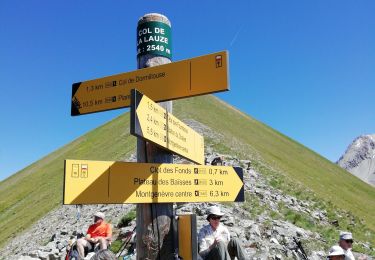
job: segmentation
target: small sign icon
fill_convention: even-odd
[[[215,57],[216,67],[217,68],[222,67],[222,55],[218,55]]]
[[[194,179],[194,184],[197,185],[207,185],[207,180],[203,179]]]
[[[203,168],[194,168],[194,174],[206,174],[206,170]]]
[[[72,172],[71,174],[72,178],[78,178],[79,176],[79,164],[72,164]]]
[[[196,190],[195,192],[195,196],[200,197],[207,197],[207,193],[208,194],[206,190]]]
[[[88,178],[88,165],[86,164],[82,164],[81,167],[81,178]]]
[[[107,97],[105,98],[105,102],[106,104],[116,102],[116,96],[111,96],[113,97]]]

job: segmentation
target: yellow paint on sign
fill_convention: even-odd
[[[183,216],[179,216],[179,230],[178,234],[179,238],[179,255],[183,257],[183,259],[192,259],[191,240],[191,220],[190,215],[187,215]]]
[[[64,196],[63,200],[65,204],[96,204],[129,203],[162,203],[179,202],[244,201],[243,178],[242,168],[238,168],[223,166],[204,166],[177,164],[160,164],[138,163],[106,161],[66,160],[65,165]]]
[[[136,113],[136,120],[132,121],[131,133],[146,139],[188,159],[199,164],[204,164],[204,138],[194,130],[178,119],[159,105],[146,96],[136,91],[134,95],[136,102],[135,107],[137,108],[132,107],[132,113]]]
[[[131,106],[130,105],[130,89],[137,89],[148,96],[156,102],[176,99],[193,96],[229,90],[228,59],[228,53],[224,51],[212,54],[172,63],[138,70],[97,79],[76,83],[72,85],[72,95],[71,112],[72,116],[103,111]]]

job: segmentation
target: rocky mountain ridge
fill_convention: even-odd
[[[369,184],[375,187],[375,134],[370,135],[363,135],[356,138],[348,147],[344,154],[340,158],[337,162],[338,165],[364,181]]]
[[[275,217],[272,213],[281,214],[280,203],[287,209],[292,211],[310,215],[314,220],[324,225],[333,225],[329,221],[326,211],[317,209],[311,202],[298,199],[272,187],[265,176],[251,168],[251,161],[237,158],[230,155],[212,153],[207,155],[206,161],[211,162],[214,158],[221,157],[226,165],[243,167],[244,171],[244,181],[246,197],[246,203],[222,203],[220,206],[225,214],[221,221],[230,231],[231,235],[239,238],[249,259],[259,260],[264,259],[301,259],[297,252],[293,237],[299,238],[303,243],[310,259],[325,259],[326,250],[323,246],[311,245],[310,241],[320,241],[322,245],[326,241],[319,233],[302,228],[288,221]],[[1,259],[30,260],[60,260],[65,259],[66,249],[71,239],[78,233],[84,233],[92,222],[92,217],[95,211],[105,212],[107,220],[115,227],[123,215],[134,209],[134,205],[90,205],[78,206],[64,205],[51,212],[40,220],[27,231],[19,235],[4,247],[0,252]],[[205,209],[215,203],[186,203],[175,205],[177,214],[197,214],[197,229],[208,223],[205,219]],[[132,221],[130,226],[116,231],[118,235],[133,230],[136,221]],[[371,245],[367,243],[362,245],[371,249]],[[135,161],[135,157],[133,156],[127,161]],[[271,211],[263,210],[264,206]],[[365,256],[360,253],[356,256]],[[256,207],[255,200],[259,203]]]
[[[239,237],[251,259],[287,259],[296,258],[292,239],[294,235],[300,239],[311,259],[322,259],[329,247],[336,243],[339,231],[349,230],[353,232],[355,238],[354,251],[375,256],[374,239],[372,212],[375,193],[371,187],[322,157],[287,137],[235,109],[229,105],[213,97],[208,96],[176,101],[175,111],[178,117],[205,137],[206,162],[210,163],[215,157],[222,156],[227,165],[241,166],[244,170],[245,192],[246,201],[242,203],[224,203],[220,205],[227,214],[223,221],[233,235]],[[62,192],[63,160],[67,158],[101,160],[134,161],[135,138],[129,135],[129,116],[124,114],[61,148],[0,184],[0,217],[1,235],[8,240],[1,245],[0,259],[62,259],[66,245],[75,233],[85,231],[92,220],[93,213],[98,210],[105,211],[109,221],[115,226],[121,217],[134,208],[128,205],[95,205],[78,208],[71,206],[61,206]],[[177,212],[188,212],[197,214],[199,229],[205,222],[204,211],[209,203],[195,204],[188,203],[176,205]],[[337,196],[338,192],[346,198],[345,203]],[[176,157],[175,163],[188,163]],[[27,225],[21,220],[29,220],[33,224]],[[93,147],[102,147],[99,151]],[[116,234],[125,230],[116,230]]]

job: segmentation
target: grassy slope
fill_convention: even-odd
[[[349,210],[355,215],[365,220],[368,227],[375,231],[375,219],[373,215],[375,211],[375,189],[321,156],[278,132],[255,120],[214,97],[210,96],[209,98],[203,98],[201,97],[190,100],[181,100],[175,111],[182,118],[192,118],[209,126],[214,130],[219,129],[225,139],[223,143],[230,143],[233,136],[242,143],[248,144],[251,150],[255,150],[266,164],[271,166],[290,177],[311,190],[319,197],[330,201],[335,205],[342,209]],[[200,110],[194,109],[190,109],[190,107],[199,107]],[[239,154],[246,154],[246,149]],[[200,111],[210,111],[210,113],[203,113]],[[189,109],[180,109],[183,107],[189,107]]]
[[[62,202],[64,159],[81,159],[104,160],[121,160],[128,157],[135,149],[135,138],[131,137],[129,133],[129,122],[128,115],[123,115],[118,118],[92,131],[73,142],[61,148],[0,183],[0,246],[4,243],[6,239],[15,235],[43,216]]]
[[[375,212],[375,189],[361,181],[317,154],[259,122],[236,110],[212,96],[206,96],[176,101],[174,107],[174,113],[181,119],[191,118],[208,126],[213,130],[221,134],[224,140],[220,140],[219,145],[225,144],[230,147],[237,147],[239,154],[245,155],[251,158],[256,157],[272,167],[277,171],[290,177],[303,186],[307,187],[320,197],[327,199],[340,208],[352,211],[356,216],[365,219],[367,226],[375,231],[375,220],[370,212]],[[63,159],[122,160],[135,150],[135,138],[129,136],[129,114],[124,114],[118,118],[94,130],[42,159],[0,183],[0,247],[6,239],[23,230],[62,202]],[[232,143],[235,137],[237,143]],[[242,143],[238,146],[238,141]]]

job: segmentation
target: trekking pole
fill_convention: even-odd
[[[134,233],[136,229],[136,226],[135,226],[131,233],[132,234],[128,237],[127,241],[125,240],[122,246],[121,246],[119,251],[120,253],[117,253],[116,257],[122,256],[121,255],[126,248],[126,247],[131,240]],[[120,251],[121,249],[121,252]]]
[[[76,212],[77,210],[76,214],[77,220],[76,231],[78,232],[79,225],[79,221],[81,216],[81,209],[82,205],[76,205]]]
[[[300,241],[298,240],[294,237],[293,238],[293,239],[296,245],[297,245],[296,252],[300,254],[301,256],[302,254],[302,259],[307,260],[308,260],[308,257]],[[298,251],[299,249],[299,253]]]

